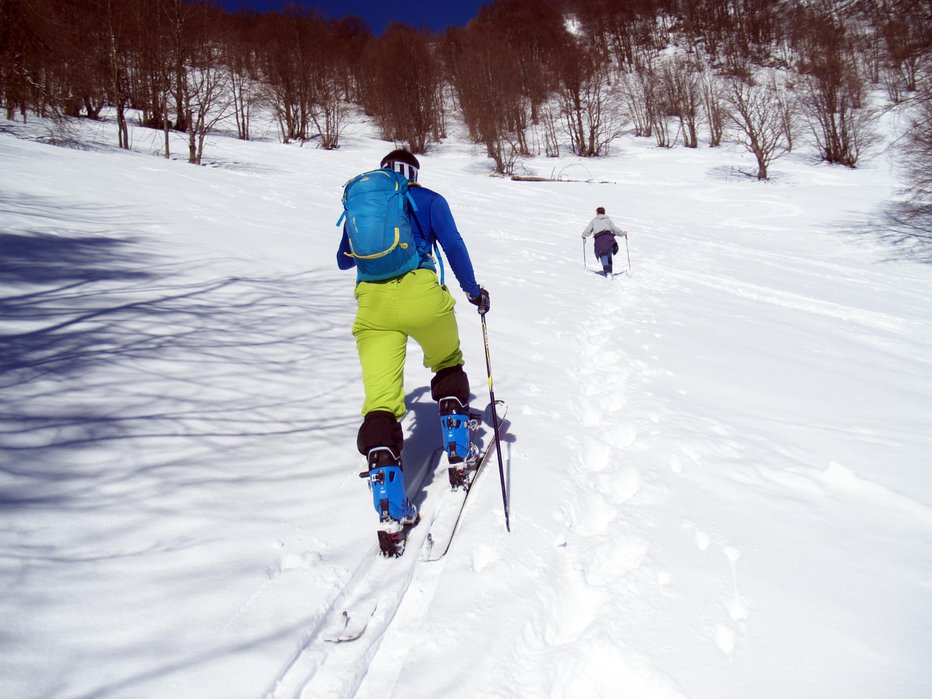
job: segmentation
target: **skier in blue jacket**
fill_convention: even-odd
[[[399,526],[416,520],[416,509],[406,496],[401,471],[403,436],[399,420],[406,413],[403,378],[408,336],[414,338],[424,351],[424,365],[434,372],[431,387],[432,397],[439,402],[441,418],[458,426],[455,454],[446,444],[451,463],[461,461],[468,446],[469,382],[465,372],[454,309],[455,301],[447,288],[438,282],[433,251],[434,243],[439,243],[463,292],[482,315],[490,309],[489,293],[477,283],[469,254],[444,197],[416,182],[420,165],[414,155],[404,149],[390,152],[381,160],[381,166],[398,172],[408,179],[409,192],[415,204],[409,216],[420,259],[417,269],[383,281],[357,281],[355,291],[358,307],[353,329],[362,370],[365,398],[362,410],[364,418],[357,437],[357,448],[367,459],[375,506],[385,529],[398,533]],[[355,267],[345,225],[336,260],[341,270]],[[388,511],[382,506],[387,499]]]

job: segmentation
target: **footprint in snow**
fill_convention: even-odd
[[[286,545],[281,542],[276,542],[278,548],[280,548],[280,554],[278,560],[269,566],[267,570],[267,575],[269,579],[274,579],[289,571],[298,570],[309,570],[323,560],[322,555],[318,552],[309,551],[295,552],[288,551]]]
[[[605,534],[618,515],[618,508],[609,502],[600,493],[590,492],[585,494],[576,502],[565,505],[562,512],[564,523],[577,534],[584,537]]]
[[[724,654],[730,658],[732,658],[734,652],[736,641],[736,633],[734,629],[724,624],[719,624],[714,628],[713,637],[716,647]]]
[[[747,620],[749,616],[749,611],[747,607],[741,599],[739,594],[737,578],[737,562],[742,554],[736,549],[726,545],[723,549],[723,553],[728,559],[730,563],[732,582],[732,595],[730,599],[726,600],[725,605],[731,619],[735,622],[739,622]]]
[[[472,567],[475,572],[480,572],[487,567],[497,561],[500,557],[495,548],[487,544],[479,544],[473,549],[472,556]]]
[[[612,447],[603,441],[594,439],[588,441],[585,446],[581,455],[583,469],[593,473],[602,471],[608,467],[611,461],[612,453]]]
[[[680,458],[677,454],[673,454],[670,458],[669,463],[671,469],[675,474],[682,475],[683,469],[682,462]]]
[[[613,538],[587,550],[583,571],[584,578],[589,585],[604,587],[615,589],[626,575],[639,568],[647,555],[649,546],[646,541],[631,536],[613,537]]]
[[[694,542],[699,550],[704,552],[708,550],[711,544],[711,539],[710,535],[702,531],[694,531]]]
[[[639,431],[636,425],[632,422],[625,421],[613,426],[611,430],[607,432],[607,438],[616,449],[625,449],[633,445],[638,437]]]
[[[600,490],[611,503],[617,506],[624,504],[637,495],[641,491],[642,481],[640,471],[632,467],[624,467],[618,470],[601,472],[596,480]]]

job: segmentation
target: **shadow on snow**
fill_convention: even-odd
[[[313,449],[314,434],[341,427],[351,444],[358,416],[321,408],[356,377],[356,358],[349,329],[351,317],[334,310],[348,306],[346,286],[313,271],[281,278],[221,278],[193,281],[180,274],[179,265],[164,265],[136,250],[133,242],[99,235],[75,238],[0,233],[0,288],[5,289],[0,301],[0,389],[5,397],[0,412],[0,472],[10,477],[0,489],[2,507],[48,504],[81,507],[84,495],[97,494],[86,506],[99,506],[103,485],[171,467],[252,461],[271,448],[282,447],[285,454]],[[219,479],[233,479],[236,468],[212,469]]]

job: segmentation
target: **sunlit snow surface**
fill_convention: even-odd
[[[207,141],[204,168],[183,163],[184,137],[174,141],[179,160],[158,157],[162,135],[135,127],[132,153],[118,151],[112,123],[77,123],[63,148],[48,141],[64,137],[44,122],[1,122],[0,135],[0,696],[15,698],[139,697],[566,698],[929,697],[932,682],[932,254],[918,244],[891,244],[882,211],[900,187],[891,152],[880,147],[855,170],[820,165],[805,148],[772,164],[772,181],[758,184],[750,156],[736,147],[660,150],[649,140],[623,137],[603,159],[529,159],[528,172],[565,182],[516,182],[492,176],[482,151],[455,137],[422,157],[421,181],[446,195],[493,305],[487,318],[496,396],[509,402],[510,438],[502,445],[513,529],[506,533],[495,459],[476,485],[462,530],[445,560],[417,566],[388,630],[359,657],[316,636],[349,577],[372,552],[376,519],[354,446],[362,395],[353,337],[353,275],[335,268],[341,184],[391,150],[362,121],[349,127],[337,152],[280,144],[271,130],[246,143],[218,134]],[[406,464],[414,471],[440,437],[419,350],[411,345],[407,373]],[[604,280],[579,236],[599,205],[629,233],[630,273]],[[476,407],[489,400],[480,320],[450,275]],[[444,477],[440,473],[417,498],[426,512]],[[629,266],[624,243],[615,269]]]

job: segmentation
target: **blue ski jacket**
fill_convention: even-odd
[[[475,278],[473,267],[465,244],[457,228],[447,201],[442,195],[422,186],[416,182],[409,182],[409,192],[417,208],[410,216],[412,228],[420,258],[419,268],[425,268],[437,271],[433,255],[433,247],[435,242],[439,243],[462,290],[470,298],[477,296],[480,290]],[[356,265],[355,259],[349,255],[350,247],[345,225],[337,254],[337,265],[342,270],[350,269]]]

